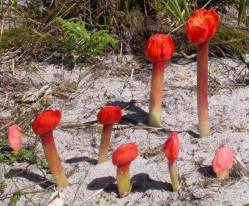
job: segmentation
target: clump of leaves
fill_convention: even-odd
[[[62,30],[63,32],[61,36],[61,40],[68,50],[79,56],[84,57],[95,56],[103,53],[110,44],[114,48],[116,44],[116,40],[109,34],[107,30],[91,31],[87,30],[84,22],[79,21],[75,21],[65,20],[61,18],[57,18],[57,22],[59,26]]]
[[[3,140],[1,141],[0,142],[0,162],[3,162],[8,164],[12,164],[16,162],[20,163],[21,162],[25,162],[32,163],[30,164],[36,163],[36,157],[33,151],[25,149],[23,149],[15,155],[8,146],[8,142],[7,140]]]
[[[8,206],[16,206],[17,203],[20,199],[23,194],[24,193],[20,190],[18,190],[14,192],[8,203]]]
[[[249,36],[248,33],[238,31],[230,27],[228,27],[224,25],[220,25],[218,32],[217,32],[215,37],[211,42],[211,46],[221,47],[223,50],[223,51],[227,52],[233,55],[235,50],[238,53],[247,53],[249,52],[249,48],[248,44],[249,40]]]
[[[6,188],[6,184],[4,180],[1,180],[0,183],[0,195],[3,193],[5,188]]]

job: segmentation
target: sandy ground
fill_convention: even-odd
[[[14,71],[8,65],[2,68],[2,74],[7,73],[24,83],[22,87],[17,88],[16,92],[22,95],[33,88],[38,91],[45,85],[51,86],[52,94],[48,100],[48,105],[53,108],[60,108],[64,114],[60,127],[55,131],[56,143],[71,185],[59,193],[64,197],[65,205],[72,206],[103,206],[170,205],[174,206],[183,205],[214,205],[218,206],[233,205],[238,206],[249,203],[249,180],[247,170],[249,155],[249,84],[248,67],[239,61],[230,59],[211,59],[209,63],[210,68],[209,107],[210,121],[212,128],[210,137],[206,139],[200,139],[197,130],[196,97],[196,63],[184,59],[167,65],[165,72],[165,81],[162,117],[163,129],[150,128],[146,124],[150,86],[150,64],[144,64],[129,56],[118,57],[112,55],[95,66],[83,68],[77,66],[71,71],[65,70],[62,65],[30,64]],[[114,149],[123,143],[136,142],[139,147],[139,156],[131,165],[130,171],[133,183],[133,189],[129,196],[122,198],[118,198],[116,190],[115,174],[116,170],[111,161],[98,165],[96,163],[100,138],[101,125],[94,123],[84,124],[95,120],[100,108],[107,104],[115,104],[125,107],[123,121],[114,128],[109,156],[109,160]],[[48,200],[57,189],[52,185],[53,181],[51,175],[47,174],[35,165],[28,165],[24,163],[17,163],[13,165],[0,164],[0,173],[7,186],[0,197],[1,205],[7,205],[11,194],[20,188],[25,194],[16,205],[47,205]],[[181,145],[181,152],[177,162],[181,181],[181,187],[178,193],[171,192],[170,179],[167,166],[167,162],[162,152],[162,145],[170,131],[177,131],[180,137]],[[231,179],[222,183],[216,180],[210,166],[216,148],[222,145],[233,147],[237,161],[231,173]],[[18,109],[17,99],[10,93],[8,98],[3,87],[1,93],[1,104],[6,103],[1,111],[0,116],[11,119]],[[43,155],[39,142],[37,148],[38,157]],[[26,145],[35,143],[31,140],[26,140]],[[26,108],[30,107],[35,103],[31,101]],[[7,178],[5,174],[11,174],[13,178]]]

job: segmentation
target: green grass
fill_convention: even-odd
[[[249,34],[244,32],[237,31],[234,29],[230,27],[224,25],[220,25],[219,29],[215,36],[215,37],[211,42],[211,46],[215,47],[216,46],[220,46],[222,49],[222,47],[227,48],[236,52],[237,53],[248,53],[249,51],[248,43],[247,43],[249,40]]]

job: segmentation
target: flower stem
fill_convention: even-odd
[[[41,136],[41,139],[44,151],[45,157],[48,163],[49,169],[50,167],[51,172],[55,179],[58,186],[65,187],[66,187],[70,184],[69,183],[66,176],[65,175],[63,167],[62,167],[60,159],[55,145],[52,131],[48,133],[45,133],[47,134]]]
[[[117,170],[117,185],[120,198],[121,197],[123,197],[129,194],[130,191],[132,186],[131,185],[129,171],[129,165],[125,165],[125,166],[118,167]]]
[[[216,173],[218,180],[224,180],[229,179],[229,170],[224,170],[226,171],[223,171]]]
[[[208,47],[209,41],[208,41],[197,46],[197,107],[198,113],[199,127],[200,137],[207,137],[209,134],[209,130],[210,130],[209,126],[208,113]]]
[[[104,125],[103,127],[101,139],[99,151],[98,164],[103,162],[107,160],[108,156],[108,151],[110,143],[110,141],[112,130],[113,125],[111,124],[109,125]]]
[[[172,188],[173,192],[176,192],[179,188],[179,182],[177,172],[176,161],[172,161],[171,163],[171,160],[168,164],[170,175],[171,180],[172,184]]]
[[[153,63],[152,77],[151,84],[150,100],[149,113],[149,125],[157,127],[159,127],[161,126],[161,122],[160,118],[161,114],[161,110],[163,94],[164,80],[164,70],[165,62],[156,62],[158,63]]]

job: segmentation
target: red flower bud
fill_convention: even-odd
[[[11,126],[10,126],[8,130],[8,139],[10,147],[14,150],[13,151],[17,152],[21,150],[22,146],[22,141],[23,137],[21,129],[19,126],[20,125],[15,124]]]
[[[198,45],[203,43],[214,37],[215,33],[216,33],[218,26],[220,22],[220,17],[215,10],[216,9],[209,9],[209,10],[202,8],[203,9],[196,10],[190,17],[186,25],[186,31],[188,39],[194,44]]]
[[[233,151],[232,148],[226,147],[222,147],[217,149],[213,160],[212,163],[212,167],[215,173],[218,173],[229,170],[233,165],[234,161],[233,155]]]
[[[179,138],[178,137],[177,132],[172,132],[168,137],[166,142],[165,143],[163,148],[166,158],[170,161],[175,161],[177,158],[179,154],[180,144]]]
[[[152,63],[159,62],[164,62],[170,59],[172,56],[174,52],[174,42],[170,34],[167,35],[163,34],[156,34],[154,35],[153,35],[148,39],[146,48],[145,55]]]

